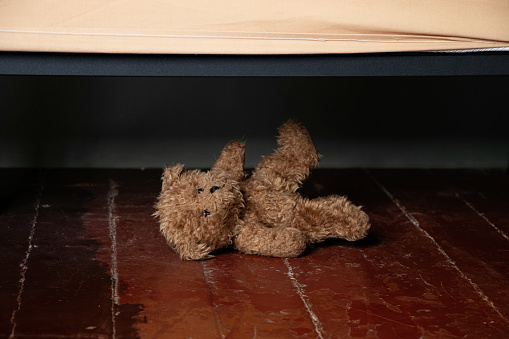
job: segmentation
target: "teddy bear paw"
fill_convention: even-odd
[[[306,239],[304,235],[301,231],[296,228],[288,227],[281,230],[276,234],[274,246],[274,256],[281,257],[297,257],[305,250],[306,246]]]
[[[261,226],[253,226],[255,227],[245,228],[239,233],[235,239],[235,245],[238,250],[244,253],[276,257],[297,257],[306,249],[306,239],[303,233],[299,230],[295,228],[272,228]]]

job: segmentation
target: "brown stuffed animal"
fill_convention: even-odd
[[[210,253],[214,250],[232,245],[241,252],[276,257],[297,257],[304,251],[307,244],[319,242],[329,238],[341,238],[352,241],[365,237],[370,226],[368,216],[344,197],[335,195],[310,199],[302,197],[297,190],[312,168],[317,167],[319,156],[309,134],[303,125],[291,120],[279,127],[278,147],[272,155],[264,158],[247,180],[244,171],[244,143],[236,141],[228,143],[210,171],[184,170],[184,165],[180,164],[165,168],[162,178],[162,190],[157,203],[155,215],[160,218],[160,229],[170,246],[185,260],[198,260],[211,258]]]

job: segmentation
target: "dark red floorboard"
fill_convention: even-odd
[[[302,301],[288,275],[288,268],[283,260],[278,258],[269,258],[229,253],[202,263],[212,296],[212,300],[217,313],[221,328],[221,334],[227,337],[236,338],[246,338],[257,337],[266,338],[299,336],[303,338],[316,338],[316,331],[307,311],[303,306]]]
[[[392,171],[381,170],[372,171],[373,175],[394,197],[418,223],[420,227],[430,235],[449,258],[454,265],[464,276],[465,280],[469,280],[476,291],[481,297],[489,299],[493,309],[500,313],[499,319],[489,319],[504,326],[508,325],[509,314],[507,281],[509,280],[509,241],[503,237],[492,227],[444,185],[443,181],[438,180],[429,171],[421,170]]]
[[[293,335],[313,334],[314,328],[302,303],[287,275],[287,268],[281,259],[245,256],[229,251],[219,253],[215,259],[204,262],[182,262],[168,247],[159,233],[157,221],[149,216],[153,212],[154,194],[160,187],[159,177],[149,172],[130,177],[120,175],[114,179],[118,186],[118,197],[116,201],[117,227],[117,255],[119,280],[126,286],[120,295],[120,305],[139,305],[143,309],[137,317],[138,322],[136,326],[141,336],[154,337],[162,334],[177,335],[184,333],[195,338],[222,337],[243,338],[255,335],[270,337]],[[288,333],[281,332],[284,323]],[[273,303],[276,295],[278,302]]]
[[[131,325],[141,337],[152,338],[179,336],[184,335],[196,338],[206,333],[211,338],[219,337],[220,332],[209,290],[200,262],[183,262],[168,246],[160,233],[157,221],[152,215],[156,198],[160,189],[160,171],[114,171],[111,176],[118,192],[115,203],[117,251],[116,255],[118,275],[119,314],[120,318],[116,319],[116,326],[121,332]]]
[[[487,222],[495,225],[503,233],[505,237],[509,237],[509,225],[507,213],[509,202],[509,175],[507,171],[503,170],[486,169],[484,170],[434,170],[433,173],[443,184],[450,188],[452,193],[454,194],[478,214],[482,214],[486,219]]]
[[[27,268],[21,300],[21,307],[15,317],[15,337],[42,336],[84,336],[107,337],[111,332],[109,312],[110,299],[109,292],[109,276],[107,266],[93,259],[100,244],[94,240],[88,238],[83,222],[83,217],[87,212],[86,202],[95,198],[94,193],[86,186],[91,183],[91,179],[79,173],[72,173],[57,171],[49,171],[45,176],[40,202],[40,206],[32,242],[32,250],[27,262]]]
[[[182,262],[165,242],[152,215],[154,204],[160,188],[160,170],[52,170],[48,171],[0,170],[0,246],[0,263],[4,273],[0,277],[0,336],[7,337],[14,331],[14,337],[173,338],[340,338],[357,337],[392,338],[450,337],[495,338],[509,337],[508,278],[509,242],[506,238],[509,213],[506,207],[509,200],[507,175],[501,170],[368,170],[317,170],[301,191],[308,196],[343,194],[364,207],[373,222],[369,238],[356,242],[330,240],[312,247],[301,257],[287,260],[244,255],[231,250],[219,251],[214,259],[201,262]],[[26,270],[19,266],[26,257]]]
[[[40,189],[40,172],[35,170],[0,169],[0,265],[2,272],[0,276],[0,337],[8,337],[11,333],[13,325],[11,321],[12,314],[18,307],[17,299],[20,286],[20,266],[25,259],[28,246],[28,241],[38,205],[38,197]]]
[[[509,336],[507,325],[493,309],[482,299],[462,273],[457,271],[429,238],[420,232],[415,227],[383,191],[374,185],[369,175],[359,171],[323,171],[315,179],[316,186],[321,188],[322,193],[343,193],[353,197],[359,196],[356,202],[363,204],[372,221],[372,232],[368,238],[356,243],[334,242],[337,246],[317,249],[310,255],[290,261],[301,275],[299,279],[306,287],[309,298],[319,319],[325,319],[323,323],[324,333],[341,336],[370,336],[383,338],[406,337],[414,338],[427,337],[476,335],[480,337]],[[407,181],[401,181],[408,192],[419,192]],[[401,175],[394,175],[401,180]]]

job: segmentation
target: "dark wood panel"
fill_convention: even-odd
[[[500,325],[507,326],[509,317],[509,307],[507,303],[509,299],[509,290],[506,285],[509,278],[509,242],[467,205],[441,181],[436,179],[429,170],[378,170],[372,171],[373,175],[401,205],[409,215],[435,244],[438,249],[447,257],[451,264],[472,286],[475,291],[499,316],[490,320]]]
[[[13,327],[12,318],[14,313],[18,308],[18,298],[20,291],[27,258],[29,254],[29,244],[33,226],[36,221],[40,203],[39,198],[41,187],[41,174],[36,170],[26,170],[0,169],[0,266],[2,270],[0,277],[0,337],[7,337],[11,334]]]
[[[160,188],[160,170],[53,170],[48,172],[41,187],[39,171],[2,170],[0,185],[13,188],[2,195],[0,222],[1,263],[4,271],[1,277],[0,333],[7,338],[14,331],[15,337],[165,337],[221,338],[280,337],[288,338],[369,337],[391,338],[450,337],[508,337],[509,329],[506,301],[508,296],[508,242],[486,219],[495,225],[508,219],[506,179],[502,171],[375,170],[333,169],[316,171],[301,191],[309,197],[331,194],[344,194],[363,206],[373,221],[369,237],[355,243],[333,239],[311,247],[300,258],[284,259],[244,255],[231,250],[218,251],[214,259],[201,262],[182,261],[166,244],[152,215],[154,204]],[[21,265],[32,243],[24,274]]]
[[[370,176],[360,171],[322,171],[314,177],[315,187],[321,188],[322,193],[347,194],[363,205],[372,219],[372,230],[368,239],[355,243],[333,241],[325,248],[318,247],[311,255],[289,261],[300,275],[299,279],[304,286],[317,317],[322,320],[323,329],[328,335],[351,336],[374,336],[384,338],[404,337],[408,338],[431,337],[461,337],[467,335],[482,337],[509,335],[509,329],[506,322],[477,292],[473,285],[437,247],[433,241],[417,229],[402,211],[372,180]],[[402,186],[402,192],[417,200],[421,200],[421,193],[431,186],[424,182],[422,188],[412,184],[413,180],[419,181],[410,171],[386,171]],[[430,210],[422,205],[418,214],[447,214],[447,207]],[[458,236],[453,231],[451,237]],[[381,173],[374,171],[376,177]]]
[[[111,300],[109,291],[110,279],[107,266],[95,260],[95,253],[100,246],[97,241],[89,238],[82,220],[88,211],[87,203],[96,199],[105,200],[104,192],[94,190],[94,180],[85,173],[57,171],[49,171],[46,176],[40,202],[40,207],[33,237],[31,254],[28,260],[23,292],[20,297],[21,306],[15,317],[15,337],[40,336],[87,336],[106,337],[111,334]],[[89,172],[94,175],[98,172]]]
[[[500,231],[501,235],[507,238],[509,234],[508,209],[509,211],[509,174],[506,170],[498,169],[492,169],[474,170],[465,169],[461,170],[434,170],[433,173],[443,184],[450,188],[452,192],[479,216],[484,219],[489,224]]]
[[[160,189],[160,179],[161,171],[112,171],[110,183],[118,193],[113,203],[116,220],[116,256],[118,275],[118,312],[116,322],[116,332],[125,333],[133,329],[142,337],[153,338],[166,336],[198,338],[206,333],[210,338],[220,338],[220,329],[207,282],[200,262],[182,262],[170,248],[160,234],[157,220],[151,215],[154,211],[153,206]]]
[[[157,221],[150,217],[156,197],[160,187],[159,172],[146,171],[129,174],[125,172],[113,176],[118,186],[118,196],[115,202],[117,218],[117,255],[119,280],[124,287],[120,295],[120,307],[127,305],[139,305],[140,313],[135,316],[137,322],[135,326],[143,337],[155,337],[164,333],[178,337],[204,338],[229,336],[242,338],[256,336],[276,337],[280,336],[313,334],[314,327],[287,274],[287,268],[281,259],[246,256],[228,250],[219,252],[215,259],[203,262],[184,262],[167,246],[159,232]]]
[[[203,267],[212,295],[214,306],[218,315],[222,330],[222,336],[236,338],[244,338],[259,337],[263,338],[292,337],[316,338],[317,334],[312,320],[303,304],[298,292],[289,277],[288,269],[283,260],[276,258],[271,258],[229,253],[218,257],[214,260],[204,262]]]

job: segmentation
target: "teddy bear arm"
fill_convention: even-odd
[[[216,161],[211,169],[212,172],[220,172],[228,176],[232,179],[239,181],[245,177],[244,169],[245,155],[245,143],[238,141],[230,141],[224,148],[221,153],[219,157]]]
[[[205,260],[210,259],[215,257],[209,254],[213,249],[204,244],[192,244],[192,246],[187,246],[183,244],[179,244],[176,246],[172,246],[182,260]]]
[[[190,235],[185,236],[182,234],[178,235],[173,232],[169,232],[166,227],[161,227],[161,232],[167,241],[168,245],[178,254],[181,260],[205,260],[215,257],[209,254],[215,249],[206,244],[200,242],[194,237]]]
[[[323,241],[330,238],[341,238],[350,241],[354,241],[364,238],[367,234],[370,227],[369,217],[360,207],[355,205],[344,196],[330,195],[330,196],[311,199],[301,198],[298,202],[293,220],[291,226],[300,230],[306,237],[308,243],[315,243]]]
[[[297,257],[306,249],[306,241],[302,232],[294,228],[270,228],[254,222],[245,224],[234,239],[234,245],[239,251],[248,254],[254,254],[275,257]]]

